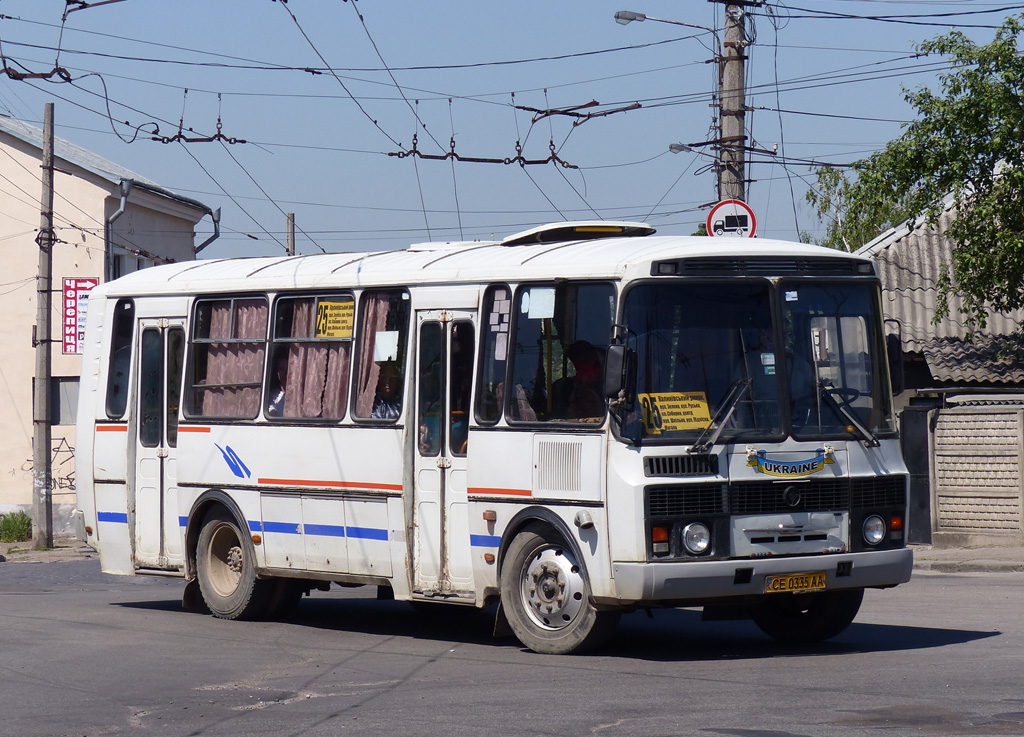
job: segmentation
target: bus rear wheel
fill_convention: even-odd
[[[843,590],[790,594],[771,594],[753,607],[751,613],[753,620],[764,633],[779,641],[795,643],[806,643],[819,642],[835,636],[845,630],[857,615],[863,599],[864,589],[848,589]]]
[[[559,535],[544,527],[532,527],[518,534],[508,548],[501,572],[501,597],[503,610],[512,631],[524,646],[538,653],[561,654],[590,650],[599,646],[611,635],[619,619],[619,612],[596,610],[590,602],[590,589],[581,565]]]
[[[254,619],[262,615],[267,606],[271,591],[270,582],[257,579],[252,545],[248,537],[243,536],[238,525],[232,516],[224,510],[218,509],[210,512],[205,519],[199,536],[197,550],[197,577],[204,600],[213,615],[225,619]]]

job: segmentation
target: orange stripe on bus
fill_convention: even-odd
[[[371,489],[400,491],[404,488],[400,485],[378,483],[356,482],[350,482],[329,480],[293,479],[257,478],[258,483],[275,485],[313,487],[323,487],[349,489]]]
[[[96,432],[127,432],[127,425],[96,425],[95,428]]]
[[[180,432],[207,433],[211,432],[211,427],[179,425],[178,430]]]
[[[468,489],[468,494],[499,495],[532,496],[532,490],[528,489],[487,488],[481,487],[472,487]]]

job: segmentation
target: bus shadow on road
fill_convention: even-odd
[[[656,609],[649,616],[644,610],[624,615],[611,640],[594,655],[663,661],[691,661],[733,659],[758,659],[782,656],[813,656],[902,651],[943,647],[998,636],[1000,632],[855,622],[845,631],[830,641],[808,644],[780,643],[766,636],[751,621],[702,621],[700,610]],[[275,624],[389,637],[405,637],[455,643],[505,647],[521,647],[514,638],[494,638],[495,605],[482,610],[465,606],[378,600],[359,592],[348,592],[304,598],[290,617]],[[120,602],[116,606],[153,611],[181,612],[180,600]],[[251,623],[238,622],[241,628]]]
[[[614,637],[604,651],[605,655],[626,655],[630,657],[661,661],[685,660],[755,659],[782,656],[844,655],[858,653],[903,651],[943,647],[998,636],[999,632],[915,626],[853,623],[841,634],[830,640],[818,643],[800,644],[778,642],[763,634],[752,621],[703,622],[700,610],[665,609],[654,610],[650,616],[643,612],[635,612],[623,618]]]

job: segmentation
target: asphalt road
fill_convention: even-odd
[[[859,617],[847,631],[827,644],[795,648],[774,643],[748,622],[702,623],[696,611],[668,610],[628,615],[608,648],[591,656],[540,656],[524,650],[513,640],[493,640],[488,613],[449,608],[424,616],[403,603],[376,601],[374,589],[336,589],[304,600],[289,622],[230,622],[180,610],[180,580],[105,576],[93,561],[0,564],[0,735],[15,737],[129,734],[180,735],[644,735],[734,735],[738,737],[890,735],[1022,735],[1024,726],[1024,573],[916,574],[911,583],[889,591],[869,591]]]

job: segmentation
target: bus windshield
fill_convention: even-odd
[[[797,439],[852,438],[873,442],[875,432],[892,430],[892,415],[876,286],[866,283],[828,283],[792,280],[773,286],[768,280],[655,283],[639,285],[626,294],[623,318],[637,353],[636,411],[633,420],[643,426],[627,434],[649,440],[661,439],[704,443],[709,435],[720,442],[780,439],[788,434]],[[782,310],[772,309],[777,292]]]

